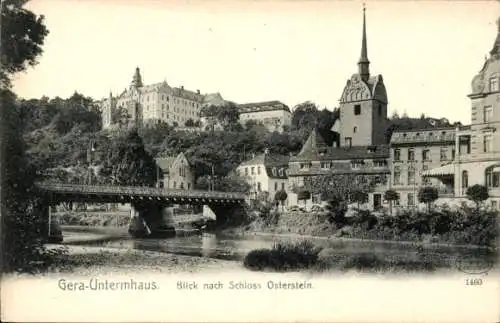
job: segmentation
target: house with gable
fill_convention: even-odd
[[[195,188],[195,173],[193,168],[187,159],[183,152],[174,157],[163,157],[155,159],[158,166],[163,176],[159,176],[159,186],[165,188],[190,190]]]
[[[267,148],[264,153],[256,156],[255,155],[249,160],[242,163],[236,168],[236,172],[251,186],[250,198],[254,200],[263,194],[267,195],[268,201],[273,201],[277,191],[283,190],[289,193],[287,189],[288,185],[287,167],[288,169],[289,156],[275,154],[271,154]],[[285,204],[287,205],[288,198]]]

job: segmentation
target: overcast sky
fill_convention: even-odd
[[[40,64],[15,79],[15,91],[23,98],[68,97],[75,91],[99,99],[112,92],[117,94],[130,84],[135,67],[140,67],[144,84],[166,81],[173,86],[182,86],[191,90],[200,89],[202,93],[220,92],[224,98],[239,103],[273,100],[280,100],[291,107],[308,99],[323,107],[336,107],[347,79],[356,71],[360,53],[362,25],[362,1],[239,1],[79,0],[33,0],[26,6],[37,13],[45,15],[49,31]],[[452,121],[470,122],[470,103],[468,97],[472,77],[481,69],[485,56],[492,47],[497,31],[496,20],[500,14],[499,1],[474,1],[424,2],[366,1],[368,52],[371,74],[383,74],[389,101],[389,116],[394,110],[413,116],[425,115],[448,118]]]

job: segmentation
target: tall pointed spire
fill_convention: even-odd
[[[492,50],[490,51],[490,55],[500,54],[500,18],[498,18],[497,21],[497,36],[494,43]]]
[[[370,63],[368,59],[367,50],[366,24],[366,15],[365,13],[366,9],[364,3],[363,6],[363,21],[362,42],[361,55],[359,60],[358,63],[358,72],[362,79],[366,81],[369,77],[370,76],[369,71],[369,65]]]

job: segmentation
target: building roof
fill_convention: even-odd
[[[391,137],[391,145],[406,144],[414,144],[423,143],[427,144],[449,142],[455,142],[456,131],[455,127],[447,127],[445,128],[417,129],[407,130],[398,130],[394,131]],[[461,139],[465,140],[466,138]]]
[[[242,104],[238,104],[237,106],[240,113],[248,113],[265,111],[282,110],[289,112],[290,112],[290,110],[288,106],[283,103],[279,101],[266,101],[264,102],[259,102]]]
[[[173,164],[177,157],[162,157],[160,158],[155,158],[156,164],[163,170],[164,170],[168,171],[169,169]]]
[[[239,165],[242,166],[263,165],[266,167],[277,167],[288,166],[289,156],[274,154],[270,154],[263,153],[256,156],[250,160],[244,162]]]
[[[367,159],[385,159],[389,157],[389,145],[377,145],[375,146],[363,146],[341,147],[328,147],[322,151],[318,151],[318,153],[309,151],[304,154],[300,154],[290,159],[291,162],[309,161],[318,160],[344,160]]]
[[[280,155],[276,154],[263,153],[256,156],[250,160],[242,163],[240,167],[259,165],[263,165],[266,171],[267,176],[271,178],[282,179],[286,179],[288,166],[289,156]]]

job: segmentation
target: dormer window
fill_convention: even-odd
[[[277,176],[277,170],[274,166],[272,169],[272,174],[273,176]]]
[[[283,175],[283,169],[279,169],[279,176],[282,177],[283,177],[284,173]]]

